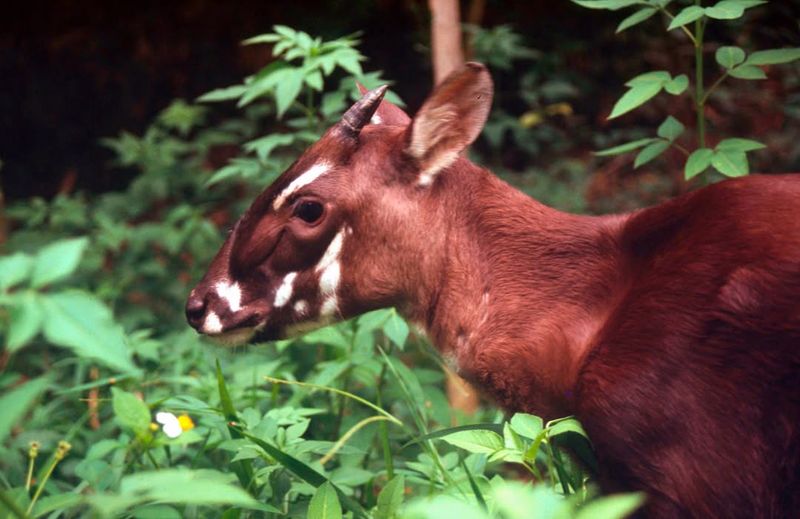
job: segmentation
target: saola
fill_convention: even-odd
[[[538,203],[459,155],[480,133],[490,107],[493,85],[485,67],[471,62],[436,88],[413,119],[383,99],[384,87],[366,93],[335,125],[255,200],[237,224],[188,300],[187,319],[198,331],[230,343],[283,338],[376,308],[392,306],[423,328],[445,357],[508,410],[536,413],[549,419],[573,413],[581,420],[593,442],[601,469],[600,482],[606,491],[644,490],[649,496],[644,514],[650,517],[791,517],[800,512],[800,176],[754,176],[717,183],[654,207],[627,214],[595,217],[565,214]]]

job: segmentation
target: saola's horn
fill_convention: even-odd
[[[384,85],[367,92],[351,107],[345,112],[340,123],[341,130],[347,135],[351,137],[356,138],[364,126],[368,123],[378,107],[387,90],[388,86]]]

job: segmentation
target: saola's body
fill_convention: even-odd
[[[643,490],[650,496],[644,513],[652,517],[791,517],[800,504],[800,176],[753,177],[716,184],[655,207],[626,215],[590,217],[560,213],[533,200],[457,155],[480,132],[491,98],[491,82],[484,68],[471,64],[438,87],[413,120],[381,99],[382,91],[372,91],[256,201],[239,222],[187,304],[187,318],[201,331],[230,342],[279,337],[390,304],[424,329],[444,355],[506,408],[553,418],[574,413],[583,423],[596,447],[606,491]]]

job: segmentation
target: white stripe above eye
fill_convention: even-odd
[[[313,182],[326,173],[331,170],[331,165],[326,162],[321,162],[314,165],[292,181],[275,199],[273,203],[273,210],[277,211],[286,201],[289,197],[303,187]]]

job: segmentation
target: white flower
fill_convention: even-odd
[[[194,424],[190,417],[184,414],[177,418],[173,413],[165,412],[158,412],[155,417],[157,422],[162,425],[163,432],[170,438],[176,438],[184,432],[193,428]]]

